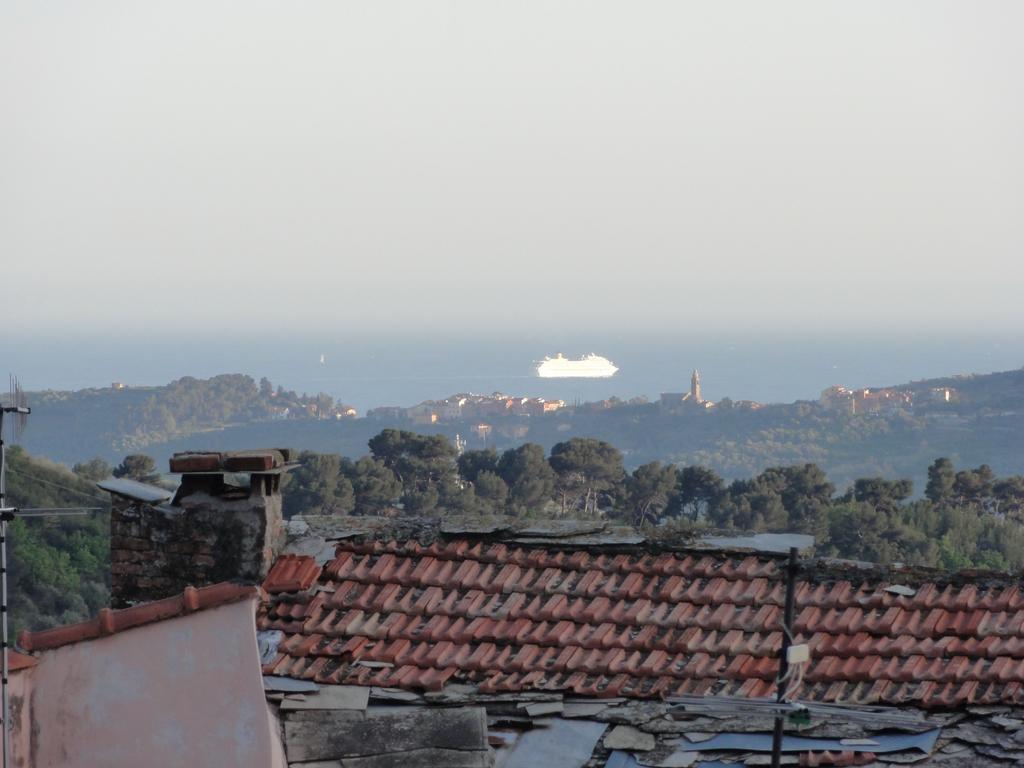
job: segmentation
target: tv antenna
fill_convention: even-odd
[[[10,744],[9,668],[8,587],[7,534],[9,521],[20,518],[85,515],[102,508],[19,508],[8,506],[6,496],[6,446],[3,438],[5,417],[10,416],[13,423],[14,440],[19,441],[27,424],[27,418],[31,411],[27,404],[27,399],[16,377],[10,376],[10,403],[0,405],[0,628],[2,655],[2,667],[0,671],[0,686],[2,693],[2,721],[3,728],[2,768],[11,767]]]
[[[667,700],[679,711],[709,714],[713,716],[772,716],[774,720],[770,758],[772,768],[780,767],[784,741],[785,719],[792,718],[808,723],[812,716],[827,719],[845,720],[850,723],[884,724],[889,727],[916,727],[924,721],[921,712],[902,711],[891,707],[804,701],[795,700],[802,686],[804,669],[809,662],[809,650],[806,642],[796,644],[793,630],[794,622],[796,583],[801,571],[798,548],[791,546],[785,570],[786,585],[781,645],[775,697],[746,698],[734,696],[683,696],[671,697]]]

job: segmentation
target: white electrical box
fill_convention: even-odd
[[[798,644],[790,646],[787,650],[787,662],[791,665],[799,664],[808,662],[810,657],[808,644]]]

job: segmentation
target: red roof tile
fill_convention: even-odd
[[[12,650],[8,650],[8,665],[9,671],[16,671],[33,667],[37,665],[37,661],[34,657]]]
[[[86,640],[92,639],[193,612],[224,605],[257,596],[258,591],[255,587],[224,582],[200,588],[187,587],[182,595],[118,610],[103,608],[97,617],[88,621],[34,632],[24,631],[19,635],[18,645],[26,651],[43,651]]]
[[[308,590],[319,576],[322,568],[310,557],[294,555],[283,555],[277,559],[267,576],[262,587],[269,593],[274,594],[282,592],[294,592]]]
[[[774,695],[782,632],[783,572],[779,561],[767,555],[600,554],[458,540],[424,546],[416,542],[340,541],[335,558],[321,570],[310,557],[279,558],[267,581],[257,626],[284,631],[286,638],[265,672],[327,682],[430,690],[450,679],[477,683],[483,691],[558,690],[589,696]],[[884,579],[816,573],[797,588],[796,641],[809,644],[811,655],[800,698],[830,702],[902,704],[939,707],[1024,702],[1024,599],[1017,584],[921,585],[913,596],[889,593]],[[392,667],[364,667],[358,661],[384,662]],[[318,579],[318,593],[312,598],[308,589]]]

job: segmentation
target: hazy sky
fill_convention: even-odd
[[[203,328],[211,332],[320,322],[356,333],[401,328],[606,325],[617,328],[878,328],[989,328],[1024,321],[1024,44],[1024,2],[638,2],[328,1],[9,2],[0,6],[0,249],[4,324],[50,330]]]

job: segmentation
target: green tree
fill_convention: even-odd
[[[504,512],[508,501],[509,489],[504,480],[495,471],[483,470],[476,475],[473,485],[477,499],[482,503],[482,511],[493,514],[498,514]]]
[[[848,494],[853,500],[869,504],[876,509],[891,511],[913,494],[913,482],[907,479],[892,481],[879,477],[857,479]]]
[[[827,551],[834,556],[864,561],[887,563],[896,561],[917,564],[929,560],[931,540],[928,536],[903,524],[899,515],[885,509],[891,498],[886,496],[879,502],[863,500],[857,501],[848,500],[835,502],[830,510],[829,546]]]
[[[87,505],[104,508],[103,512],[77,517],[13,520],[9,527],[9,577],[10,613],[15,633],[22,628],[37,629],[84,620],[109,603],[109,514],[106,500],[100,496],[92,480],[71,472],[64,467],[29,455],[16,445],[7,452],[8,484],[8,502],[17,507],[67,507]]]
[[[713,470],[700,466],[688,466],[679,470],[675,497],[672,501],[672,508],[679,514],[687,515],[694,522],[707,516],[710,508],[721,501],[725,490],[724,481]]]
[[[835,488],[820,468],[809,464],[769,468],[751,480],[735,481],[729,486],[728,499],[712,511],[711,518],[713,522],[739,528],[758,530],[794,531],[812,534],[819,544],[824,544],[828,535],[828,512]]]
[[[100,458],[94,458],[88,461],[80,463],[76,463],[72,468],[72,472],[82,478],[93,482],[97,482],[111,476],[112,472],[112,467],[104,460]]]
[[[351,479],[355,497],[354,513],[362,515],[375,515],[394,508],[402,494],[402,485],[392,470],[382,462],[367,456],[355,462]]]
[[[626,502],[631,512],[633,525],[638,528],[646,524],[654,524],[666,509],[670,497],[677,484],[677,472],[674,465],[663,465],[656,461],[639,466],[625,481]]]
[[[939,504],[949,502],[953,495],[953,488],[956,478],[956,473],[952,462],[948,458],[940,457],[931,464],[928,469],[928,482],[925,489],[925,496],[934,503]]]
[[[483,472],[497,473],[499,457],[493,447],[481,450],[469,450],[458,456],[457,465],[459,473],[467,482],[475,483],[479,474]]]
[[[625,475],[621,453],[609,443],[592,438],[573,438],[568,441],[556,444],[551,451],[549,462],[557,477],[557,489],[561,496],[562,515],[578,510],[583,516],[589,516],[597,513],[603,496],[614,490],[623,482]]]
[[[422,492],[457,473],[456,451],[445,435],[422,435],[404,430],[386,429],[368,441],[372,456],[394,472],[407,492]]]
[[[740,484],[752,483],[752,481],[735,481],[730,487],[726,497],[709,511],[709,520],[717,527],[735,529],[741,531],[765,531],[782,532],[788,530],[788,517],[786,509],[779,493],[758,491]]]
[[[508,503],[508,513],[519,516],[539,515],[552,499],[555,487],[555,474],[547,460],[542,446],[531,443],[526,443],[516,448],[505,451],[499,459],[497,473],[509,488]]]
[[[991,499],[993,490],[994,474],[989,465],[983,464],[975,469],[959,471],[955,476],[952,492],[959,505],[970,504],[975,504],[987,506]]]
[[[998,481],[993,485],[993,495],[998,503],[998,512],[1007,516],[1019,519],[1024,511],[1024,476],[1014,475]]]
[[[156,465],[152,457],[142,454],[131,454],[126,456],[120,464],[112,470],[113,477],[131,479],[140,482],[152,484],[159,480],[159,475],[156,471]]]
[[[349,476],[350,462],[337,455],[316,453],[305,451],[298,456],[299,466],[292,472],[284,492],[283,506],[286,516],[297,514],[349,514],[355,509],[355,493]]]

